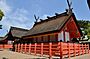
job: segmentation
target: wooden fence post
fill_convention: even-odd
[[[84,50],[86,51],[84,51],[86,55],[87,51],[87,47],[85,43],[84,47],[85,49]]]
[[[18,52],[20,52],[20,44],[18,44]]]
[[[86,53],[88,54],[89,52],[89,44],[86,44],[86,49],[87,49]]]
[[[17,52],[17,44],[15,44],[15,52]]]
[[[88,45],[88,55],[89,53],[89,43]]]
[[[43,56],[43,43],[41,43],[41,56]]]
[[[35,46],[34,55],[36,55],[36,51],[37,43],[35,43]]]
[[[80,55],[80,44],[78,44],[79,53],[78,51],[79,54],[77,55]]]
[[[21,52],[20,50],[21,54],[23,51],[23,47],[22,49],[23,45],[22,43],[21,46]]]
[[[60,42],[60,59],[63,59],[63,42]]]
[[[4,49],[4,44],[2,44],[2,49]]]
[[[70,59],[70,43],[66,43],[68,44],[68,55],[69,59]]]
[[[25,44],[25,49],[24,51],[26,54],[27,44]]]
[[[52,59],[52,43],[50,41],[49,46],[49,55],[50,59]]]
[[[29,52],[31,55],[31,42],[29,45]]]
[[[76,44],[74,42],[74,55],[76,58]]]
[[[84,53],[84,47],[82,43],[82,56]]]
[[[19,44],[17,44],[17,53],[19,50]]]

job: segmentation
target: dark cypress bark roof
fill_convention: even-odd
[[[67,12],[65,12],[61,14],[56,14],[56,16],[50,17],[46,17],[49,19],[41,20],[40,22],[36,22],[32,28],[26,33],[26,36],[31,35],[33,35],[47,32],[53,31],[60,30],[63,26],[68,20],[71,16],[72,14],[73,13],[68,13],[67,15]]]
[[[0,37],[0,41],[2,41],[4,37]]]
[[[28,30],[26,29],[19,28],[15,27],[11,27],[9,31],[5,36],[3,39],[3,40],[7,39],[5,40],[14,40],[16,38],[20,38],[26,34]]]
[[[14,37],[19,37],[20,38],[26,34],[28,30],[26,29],[19,28],[15,27],[11,27],[10,31],[9,31],[12,35]]]

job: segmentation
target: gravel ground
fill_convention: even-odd
[[[84,55],[79,56],[75,57],[70,58],[72,59],[90,59],[90,54],[86,54]]]
[[[2,50],[4,51],[0,51],[0,59],[48,59],[44,57],[42,57],[32,55],[30,55],[19,53],[6,50]]]
[[[36,56],[32,55],[23,54],[21,53],[14,52],[7,50],[5,50],[1,51],[0,49],[0,59],[48,59],[50,58]],[[90,59],[90,54],[86,54],[84,55],[83,55],[75,57],[69,58],[72,59]],[[58,58],[53,58],[56,59]],[[66,59],[68,59],[67,57]]]

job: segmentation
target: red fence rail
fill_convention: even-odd
[[[13,45],[5,44],[0,44],[0,49],[8,49],[13,48]]]
[[[41,56],[45,55],[49,55],[50,58],[52,58],[52,56],[59,56],[60,58],[61,59],[66,56],[68,56],[70,58],[72,56],[81,55],[90,53],[89,52],[89,45],[87,44],[83,44],[69,43],[60,42],[56,43],[41,43],[27,44],[16,44],[15,47],[15,51],[17,52],[30,53],[28,54],[34,53],[34,55],[40,54]]]

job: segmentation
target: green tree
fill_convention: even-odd
[[[4,14],[0,9],[0,20],[1,22],[3,15],[4,17]],[[0,25],[0,29],[2,29],[2,25]]]
[[[89,26],[90,22],[90,21],[80,20],[78,20],[78,23],[81,28],[88,29],[88,28],[90,25]]]
[[[90,39],[90,21],[82,20],[78,20],[78,25],[82,28],[83,28],[84,33],[85,31],[85,35],[88,35]]]
[[[4,14],[0,9],[0,20],[1,22],[3,15],[4,17]]]

